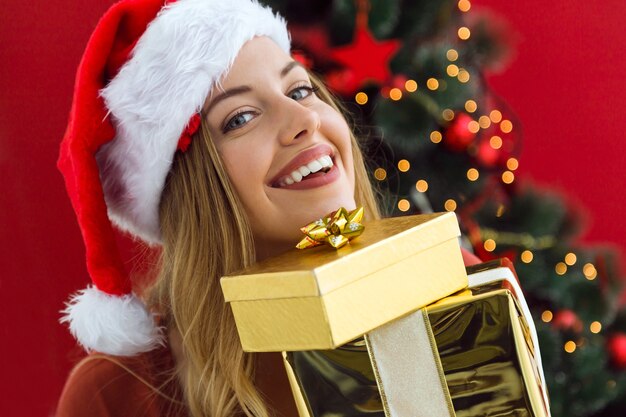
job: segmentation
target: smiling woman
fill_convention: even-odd
[[[243,353],[229,307],[224,302],[218,278],[296,245],[301,226],[341,206],[351,209],[362,204],[370,220],[379,216],[358,143],[341,112],[323,85],[290,57],[285,21],[251,0],[180,0],[164,6],[162,0],[125,0],[117,4],[103,17],[91,38],[77,75],[75,99],[59,162],[85,239],[88,266],[94,285],[73,297],[64,319],[81,344],[94,353],[76,367],[65,386],[57,416],[142,415],[191,415],[196,416],[273,415],[296,416],[296,411],[279,355]],[[126,272],[113,238],[112,224],[161,249],[156,281],[138,294]]]

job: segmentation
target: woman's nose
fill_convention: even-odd
[[[283,146],[289,145],[296,140],[300,141],[311,135],[320,128],[321,120],[318,112],[294,100],[288,99],[288,103],[286,101],[284,110],[280,116],[283,122],[282,131],[278,138]]]

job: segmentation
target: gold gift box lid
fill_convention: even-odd
[[[305,250],[292,250],[220,279],[225,300],[231,304],[243,348],[247,351],[269,351],[331,349],[350,341],[379,326],[466,287],[468,283],[458,241],[460,232],[455,213],[437,213],[385,219],[368,222],[363,234],[338,251],[325,246]]]

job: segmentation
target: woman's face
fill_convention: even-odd
[[[204,108],[210,132],[230,178],[249,216],[257,247],[257,256],[262,258],[295,246],[301,237],[300,227],[342,206],[348,209],[355,208],[354,194],[355,180],[349,128],[343,116],[316,96],[307,72],[269,38],[258,37],[244,44],[231,69],[222,81],[222,89],[216,87],[208,98]]]

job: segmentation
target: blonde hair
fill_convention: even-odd
[[[226,417],[243,413],[248,416],[265,417],[271,415],[260,393],[254,384],[254,355],[242,351],[230,308],[224,301],[219,282],[220,277],[251,264],[255,261],[254,239],[245,211],[228,177],[204,122],[187,152],[177,154],[167,180],[160,204],[160,218],[163,242],[159,275],[151,293],[149,302],[165,316],[167,324],[181,334],[185,365],[178,370],[188,408],[193,417],[207,416]],[[373,191],[369,181],[363,157],[356,139],[351,132],[351,138],[355,172],[355,199],[357,204],[365,207],[366,218],[373,219],[380,217]],[[338,111],[343,113],[331,95],[319,80],[311,76],[319,97]]]

